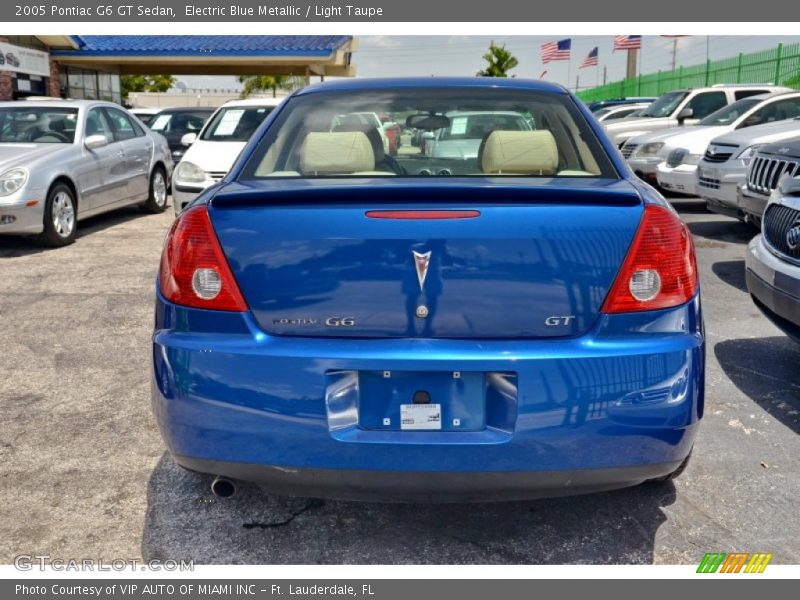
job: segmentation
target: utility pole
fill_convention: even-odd
[[[638,49],[627,49],[627,65],[626,78],[631,79],[636,77],[637,71],[637,65]]]
[[[677,38],[673,38],[672,60],[672,69],[670,69],[674,72],[676,67],[677,45]]]
[[[576,79],[575,92],[577,93],[579,90],[579,84],[580,74],[576,75]]]

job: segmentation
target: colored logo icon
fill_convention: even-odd
[[[701,573],[763,573],[773,556],[771,553],[727,553],[706,553],[699,565],[696,572]]]

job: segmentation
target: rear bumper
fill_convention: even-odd
[[[628,467],[564,471],[496,472],[408,472],[336,469],[290,468],[265,465],[213,461],[176,456],[176,461],[187,469],[256,483],[270,493],[309,497],[322,497],[346,500],[402,502],[455,502],[508,501],[584,494],[628,487],[672,473],[680,466],[681,461]]]
[[[330,497],[474,499],[505,499],[577,493],[630,486],[670,472],[689,454],[703,410],[704,384],[704,341],[699,297],[677,309],[630,315],[601,316],[591,331],[581,337],[549,340],[345,339],[268,336],[261,331],[248,313],[219,313],[178,307],[158,298],[153,343],[153,410],[167,446],[182,466],[262,483],[279,492]],[[471,431],[413,431],[364,429],[359,426],[360,411],[376,402],[330,386],[342,372],[380,371],[415,372],[425,390],[427,372],[515,373],[514,387],[492,396],[497,404],[487,412],[486,427]],[[449,398],[441,398],[445,422]]]

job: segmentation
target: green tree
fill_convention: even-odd
[[[477,72],[477,76],[484,77],[509,77],[509,71],[518,66],[518,60],[510,51],[506,50],[505,45],[501,46],[496,46],[492,43],[487,54],[483,55],[483,59],[487,61],[487,67]]]
[[[253,94],[266,91],[268,90],[272,92],[272,98],[276,97],[277,90],[284,90],[291,91],[309,84],[309,78],[305,76],[264,76],[252,75],[250,76],[239,76],[237,80],[244,85],[240,97],[245,98]]]
[[[121,90],[123,98],[127,97],[132,92],[166,92],[175,84],[176,78],[171,75],[121,75],[120,80]]]

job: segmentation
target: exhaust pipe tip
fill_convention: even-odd
[[[236,485],[233,481],[225,477],[217,476],[213,481],[211,485],[211,489],[215,496],[222,498],[229,498],[235,495],[237,490]]]

